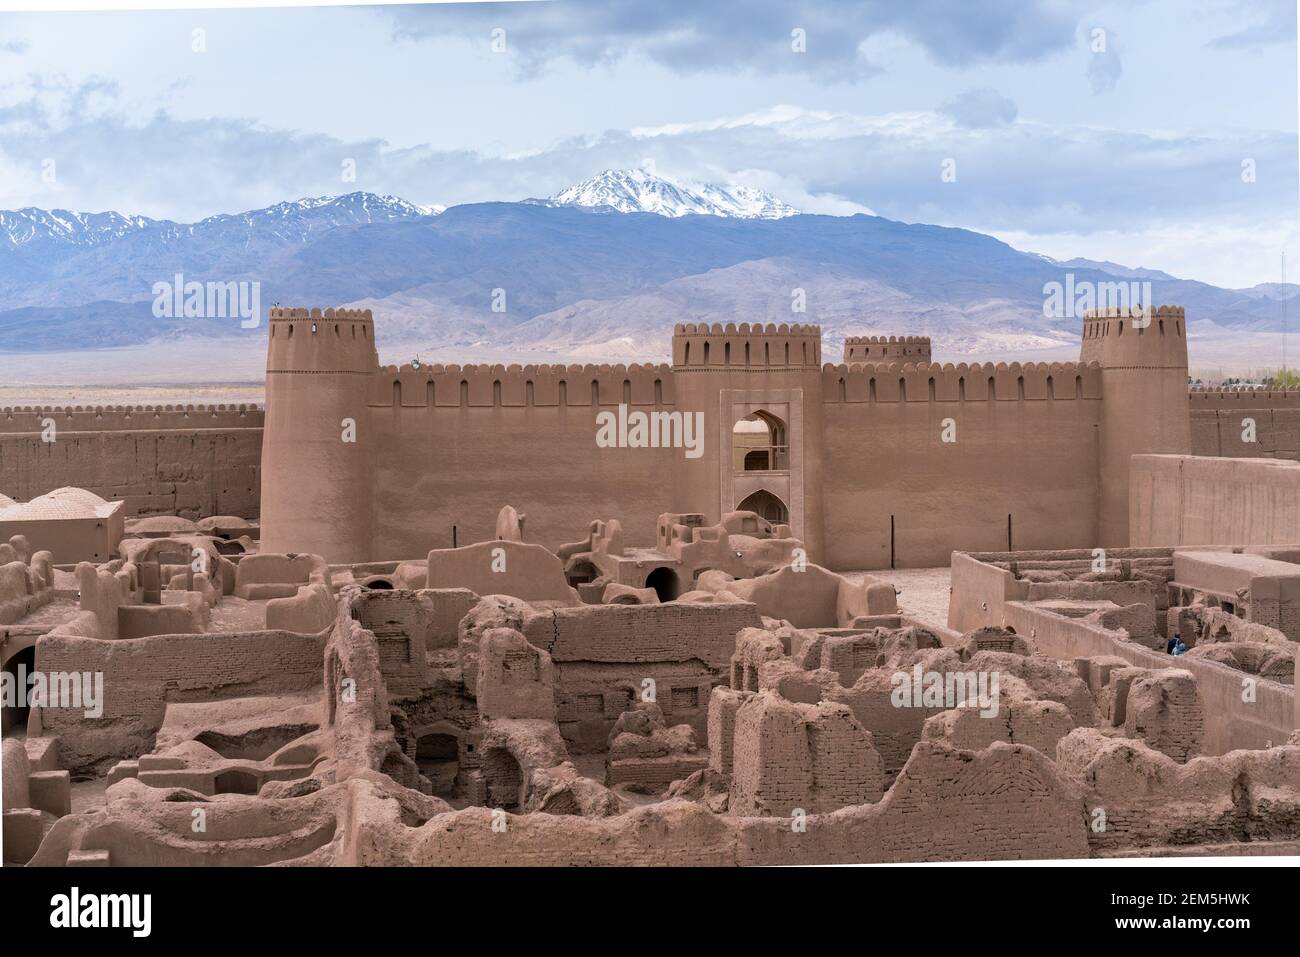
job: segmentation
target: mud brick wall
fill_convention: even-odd
[[[530,643],[547,651],[555,663],[557,716],[564,737],[576,754],[602,749],[615,720],[631,701],[643,693],[647,677],[655,682],[656,699],[671,724],[690,723],[701,743],[706,738],[708,701],[712,687],[726,682],[738,631],[762,625],[757,609],[752,603],[699,604],[671,604],[643,606],[597,605],[556,609],[527,618],[523,632]]]
[[[467,589],[457,588],[455,589],[425,589],[420,592],[421,596],[429,598],[432,608],[432,614],[425,645],[429,649],[455,648],[457,644],[459,623],[479,601],[479,596]]]
[[[583,661],[614,663],[637,663],[699,660],[721,677],[726,677],[737,633],[745,627],[762,627],[757,607],[751,603],[671,604],[641,606],[609,605],[563,608],[530,618],[525,625],[525,634],[530,642],[548,651],[556,662]]]
[[[694,755],[652,758],[631,758],[608,762],[605,785],[612,787],[619,784],[630,783],[662,789],[675,781],[684,779],[707,766],[707,757],[701,752]]]
[[[83,487],[109,500],[124,500],[127,515],[178,514],[189,519],[226,513],[255,519],[259,515],[260,471],[263,411],[255,408],[174,408],[160,409],[42,409],[0,410],[0,491],[21,502],[63,486]],[[55,442],[43,441],[46,420],[53,421]]]
[[[324,637],[278,631],[240,633],[169,635],[114,641],[66,636],[45,636],[37,642],[35,662],[37,671],[103,673],[103,714],[98,718],[87,718],[80,709],[42,708],[39,715],[43,732],[60,737],[60,766],[74,771],[107,761],[136,756],[150,749],[169,702],[195,702],[247,696],[285,694],[321,685]]]
[[[1031,747],[998,743],[981,752],[962,751],[926,741],[919,744],[898,780],[880,802],[809,819],[805,833],[794,832],[789,821],[777,819],[743,821],[740,863],[825,863],[1048,859],[1087,857],[1088,843],[1081,797],[1046,758]]]
[[[1149,746],[1182,763],[1200,754],[1203,742],[1203,713],[1195,676],[1185,670],[1172,668],[1136,676],[1129,685],[1125,706],[1125,736],[1144,740]]]
[[[883,771],[879,755],[875,752],[870,734],[857,723],[847,705],[827,702],[816,705],[790,703],[765,692],[745,702],[736,715],[733,745],[733,778],[730,804],[732,812],[746,815],[791,814],[797,807],[808,813],[830,811],[849,805],[878,800],[883,790]]]
[[[576,662],[557,663],[555,667],[556,695],[556,716],[562,733],[573,754],[604,751],[611,731],[618,717],[644,694],[646,678],[654,682],[656,699],[670,725],[689,724],[695,732],[696,741],[703,744],[707,736],[709,694],[722,680],[696,660],[677,662],[619,663]]]
[[[1107,738],[1094,729],[1078,729],[1060,744],[1058,770],[1082,783],[1088,820],[1105,826],[1087,828],[1087,837],[1095,855],[1153,847],[1193,847],[1229,843],[1245,849],[1255,843],[1300,839],[1300,809],[1293,790],[1300,777],[1300,746],[1281,746],[1265,751],[1239,750],[1181,765],[1139,742]]]
[[[924,741],[893,788],[880,802],[808,817],[805,831],[795,832],[789,819],[715,816],[696,803],[672,802],[640,808],[616,817],[595,819],[546,815],[508,816],[505,832],[493,832],[490,811],[479,807],[437,816],[416,829],[396,824],[388,806],[358,791],[347,820],[346,864],[479,865],[776,865],[781,864],[1077,858],[1088,856],[1088,839],[1082,798],[1041,754],[1027,747],[999,744],[983,752],[959,751]]]
[[[405,591],[381,591],[364,591],[352,604],[352,617],[374,635],[379,648],[380,664],[391,699],[399,701],[419,696],[427,681],[426,645],[432,614],[430,603],[422,594]]]
[[[926,720],[948,709],[941,707],[896,707],[891,698],[894,688],[891,673],[879,671],[870,673],[866,679],[853,688],[833,689],[830,700],[841,701],[849,706],[858,722],[872,734],[874,746],[882,758],[886,778],[891,781],[906,763],[915,745],[921,738]]]
[[[720,773],[729,775],[733,773],[734,759],[734,737],[736,716],[741,706],[751,693],[722,687],[713,689],[709,702],[707,726],[707,740],[710,758],[710,767]]]

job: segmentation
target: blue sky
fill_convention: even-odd
[[[1283,249],[1300,279],[1295,3],[1284,0],[1155,0],[1101,3],[1066,0],[877,0],[728,4],[553,0],[540,3],[235,11],[0,14],[0,209],[33,206],[133,213],[185,221],[295,198],[365,189],[438,205],[547,195],[605,168],[652,164],[663,175],[759,185],[806,211],[842,214],[870,211],[898,219],[970,227],[1050,256],[1104,258],[1237,287],[1277,279]],[[806,31],[806,53],[791,50],[794,29]],[[343,161],[356,161],[356,182],[342,180]],[[492,50],[493,30],[505,30],[505,53]],[[941,179],[944,160],[955,161],[956,182]],[[1253,160],[1254,182],[1243,182],[1242,163]],[[194,30],[204,30],[205,51],[194,51]]]

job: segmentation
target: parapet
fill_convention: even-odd
[[[1286,408],[1300,408],[1300,389],[1288,389],[1253,386],[1194,386],[1189,389],[1189,401],[1193,409],[1236,410]]]
[[[0,434],[42,433],[51,419],[59,432],[147,431],[166,431],[206,429],[261,428],[263,424],[263,409],[255,404],[169,405],[133,406],[74,406],[64,407],[30,406],[0,408]]]
[[[665,364],[538,365],[498,364],[451,365],[412,363],[381,367],[370,378],[369,405],[374,406],[431,407],[557,407],[673,406],[675,402],[673,370]]]
[[[1109,368],[1162,369],[1187,366],[1187,354],[1184,307],[1165,305],[1145,308],[1116,308],[1096,309],[1085,312],[1083,320],[1081,358],[1085,362],[1096,361]]]
[[[370,309],[296,308],[274,307],[269,310],[267,374],[288,373],[321,373],[350,374],[369,373],[379,366],[374,341],[374,323]]]
[[[269,320],[274,321],[290,321],[307,319],[321,321],[339,320],[356,321],[373,321],[372,311],[368,309],[327,308],[323,310],[317,307],[312,309],[293,307],[272,307],[269,311]]]
[[[844,340],[844,362],[849,363],[857,362],[868,363],[898,361],[919,363],[932,361],[931,338],[923,336],[850,336]]]
[[[822,394],[824,403],[958,401],[1011,401],[1101,399],[1101,367],[1096,363],[1000,363],[952,364],[891,362],[887,364],[860,363],[823,366]]]
[[[685,323],[674,326],[672,350],[674,371],[733,369],[737,371],[771,369],[818,369],[821,364],[821,330],[819,326],[800,324],[728,324]]]

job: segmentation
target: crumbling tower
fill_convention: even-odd
[[[1084,317],[1081,360],[1101,365],[1103,402],[1099,451],[1099,544],[1106,548],[1129,546],[1129,480],[1131,455],[1149,453],[1189,454],[1191,441],[1188,390],[1188,356],[1184,310],[1178,306],[1091,310]]]
[[[378,365],[371,311],[272,308],[269,322],[265,420],[262,452],[261,549],[266,552],[316,553],[335,563],[354,563],[368,559],[371,543],[371,471],[374,466],[368,407],[368,384]]]

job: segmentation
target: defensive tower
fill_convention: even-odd
[[[369,383],[378,366],[372,316],[369,310],[274,308],[270,310],[262,466],[261,547],[264,552],[316,553],[337,564],[368,560],[371,547],[372,470],[375,466],[367,400]]]
[[[815,560],[823,548],[822,482],[822,391],[820,326],[798,324],[686,324],[675,325],[673,340],[673,372],[679,410],[704,412],[706,443],[703,457],[684,463],[689,500],[708,504],[710,522],[731,510],[753,510],[774,522],[790,525],[794,535],[804,541]]]
[[[1102,406],[1099,460],[1099,544],[1105,547],[1129,546],[1129,480],[1131,455],[1146,453],[1190,453],[1191,441],[1188,390],[1188,357],[1184,309],[1175,305],[1145,308],[1092,310],[1084,315],[1081,361],[1099,363],[1102,373]]]

